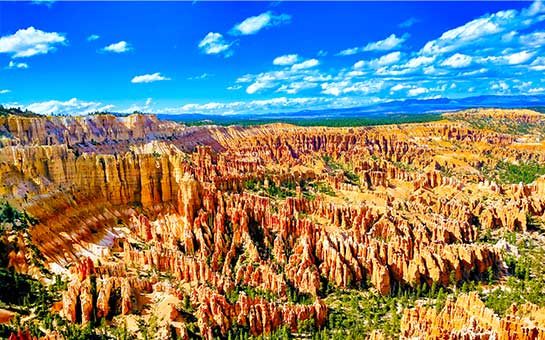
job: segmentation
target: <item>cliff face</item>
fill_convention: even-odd
[[[542,215],[545,211],[545,179],[526,185],[502,185],[490,182],[478,170],[494,155],[500,159],[524,157],[545,161],[545,153],[512,147],[517,140],[511,135],[469,128],[466,124],[444,121],[413,126],[390,126],[370,128],[303,128],[280,124],[256,127],[187,127],[141,115],[120,118],[111,116],[22,118],[11,116],[0,119],[0,129],[13,137],[4,140],[0,153],[0,195],[20,205],[40,221],[31,231],[32,238],[48,261],[68,268],[69,286],[62,302],[62,316],[73,322],[89,323],[97,318],[131,314],[162,302],[170,312],[161,317],[161,328],[175,327],[178,334],[188,334],[182,311],[172,306],[187,298],[202,337],[226,336],[233,323],[249,329],[252,335],[268,334],[283,324],[295,332],[300,322],[311,319],[320,328],[327,320],[324,283],[338,288],[361,288],[368,284],[383,296],[402,288],[448,284],[455,281],[479,278],[491,268],[498,273],[504,270],[501,252],[488,244],[476,243],[483,229],[527,230],[526,215]],[[451,303],[438,315],[422,306],[404,315],[404,336],[448,337],[458,331],[458,315],[467,322],[478,313],[476,298]],[[500,319],[474,328],[479,334],[502,326]]]

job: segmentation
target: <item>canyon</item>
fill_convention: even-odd
[[[330,329],[329,337],[350,336],[350,331],[330,326],[337,292],[358,292],[382,299],[439,287],[450,293],[444,304],[435,309],[423,296],[407,307],[396,306],[400,317],[397,337],[436,339],[545,339],[544,308],[538,303],[513,304],[503,316],[485,305],[485,293],[460,292],[462,283],[479,283],[485,291],[501,290],[512,271],[509,266],[518,246],[531,239],[542,250],[541,226],[545,215],[545,178],[538,167],[545,162],[544,115],[531,110],[476,109],[442,115],[442,120],[424,123],[358,127],[303,127],[279,123],[254,126],[189,126],[141,114],[120,117],[106,114],[76,117],[0,115],[0,199],[35,219],[26,232],[12,230],[1,241],[6,244],[6,268],[25,274],[47,285],[63,280],[58,299],[48,309],[67,323],[100,329],[98,335],[117,337],[108,327],[122,328],[133,338],[175,338],[231,338],[243,333],[256,337],[285,332],[294,337],[306,337]],[[48,339],[65,338],[57,324],[49,329],[41,328],[39,337]],[[379,329],[352,337],[389,338]],[[526,166],[537,166],[528,180],[520,176]],[[1,319],[11,320],[14,316],[0,308]],[[22,330],[12,338],[31,338]],[[31,259],[40,254],[41,267]],[[517,235],[512,243],[505,235]]]

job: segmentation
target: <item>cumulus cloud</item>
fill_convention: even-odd
[[[212,55],[217,54],[222,54],[226,57],[230,57],[233,53],[230,48],[232,44],[227,42],[224,38],[222,34],[214,32],[210,32],[199,42],[198,46],[203,53]]]
[[[397,84],[393,86],[390,89],[391,92],[394,92],[399,91],[404,89],[409,88],[409,86],[401,84]]]
[[[386,38],[375,42],[371,42],[364,46],[360,47],[356,47],[350,48],[340,51],[337,55],[345,56],[352,55],[364,52],[371,51],[387,51],[395,49],[400,48],[403,43],[408,39],[410,35],[406,32],[402,37],[398,37],[394,34],[392,34]]]
[[[448,66],[454,68],[462,68],[466,67],[470,65],[472,61],[472,57],[463,54],[457,53],[448,58],[448,59],[444,60],[441,65],[444,66]]]
[[[417,96],[428,92],[428,89],[421,87],[415,87],[417,88],[412,88],[407,91],[409,92],[407,92],[409,96]]]
[[[0,89],[0,94],[6,94],[11,92],[11,90],[7,89],[2,89],[1,91]]]
[[[87,101],[83,101],[76,98],[65,101],[53,100],[34,103],[25,107],[25,109],[41,114],[75,115],[82,115],[98,111],[108,111],[112,109],[114,105],[105,105],[99,102]]]
[[[520,52],[511,54],[507,56],[506,57],[508,64],[515,65],[516,65],[524,63],[533,57],[535,53],[533,53],[526,51],[522,51]]]
[[[131,81],[133,83],[149,83],[153,82],[160,81],[170,80],[170,78],[162,76],[159,72],[151,74],[146,74],[133,77]]]
[[[19,62],[10,61],[8,64],[7,69],[28,69],[29,67],[29,65],[27,63]]]
[[[13,58],[30,57],[35,55],[44,54],[55,50],[57,45],[61,45],[66,43],[66,38],[62,34],[55,32],[44,32],[31,26],[25,29],[20,29],[14,34],[0,37],[0,53],[7,53],[11,54]]]
[[[513,10],[505,10],[490,14],[485,15],[453,29],[446,31],[437,39],[430,41],[421,49],[420,53],[427,55],[436,55],[454,51],[471,46],[482,46],[484,42],[491,44],[496,43],[502,40],[509,41],[509,35],[513,36],[517,30],[526,28],[534,24],[545,20],[545,15],[537,15],[545,11],[544,7],[540,1],[535,1],[529,8],[521,11]],[[505,33],[509,33],[506,40]]]
[[[289,23],[291,19],[291,15],[283,14],[276,15],[271,12],[272,11],[268,11],[259,15],[250,17],[241,22],[237,24],[231,29],[230,34],[235,35],[251,35],[256,34],[263,29],[269,27],[276,26],[284,24]]]
[[[107,52],[116,53],[124,53],[132,50],[132,48],[128,42],[124,41],[119,41],[119,42],[111,44],[103,48],[103,51]]]
[[[493,82],[489,85],[491,85],[490,88],[494,90],[498,90],[500,92],[504,93],[509,91],[510,89],[509,85],[504,81],[502,79],[501,81]]]
[[[296,54],[288,54],[290,55],[285,55],[277,57],[273,60],[273,64],[276,65],[280,65],[284,66],[287,65],[291,65],[295,63],[299,60],[299,56]]]
[[[397,51],[384,55],[379,58],[367,61],[361,60],[357,62],[354,64],[354,68],[359,69],[368,66],[373,67],[377,67],[394,64],[400,61],[401,57],[401,52]]]
[[[386,86],[386,82],[382,80],[371,79],[371,80],[354,81],[348,78],[346,78],[340,81],[326,82],[321,84],[322,92],[320,93],[336,96],[351,94],[366,95],[379,93]]]
[[[319,61],[316,59],[309,59],[300,63],[294,64],[291,67],[292,70],[299,70],[311,68],[316,66],[319,65]]]
[[[399,48],[403,42],[404,42],[409,38],[409,34],[405,33],[402,37],[398,37],[394,34],[392,34],[388,37],[386,39],[375,42],[370,43],[366,45],[363,49],[365,51],[386,51],[394,49]]]
[[[300,91],[317,87],[320,82],[329,80],[331,76],[322,74],[319,70],[315,68],[320,62],[316,59],[309,59],[292,65],[285,65],[284,69],[254,74],[247,74],[240,77],[236,80],[237,84],[247,83],[246,93],[252,94],[269,89],[276,89],[276,92],[283,92],[293,94]]]

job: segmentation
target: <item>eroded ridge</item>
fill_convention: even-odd
[[[38,219],[29,230],[32,241],[44,258],[47,269],[63,276],[67,284],[53,310],[71,323],[123,325],[128,333],[142,335],[141,324],[153,325],[158,339],[175,334],[183,338],[198,336],[208,339],[247,332],[254,336],[275,333],[280,328],[293,335],[335,328],[334,335],[344,334],[330,324],[336,307],[332,301],[336,291],[357,291],[396,297],[423,287],[450,287],[456,283],[500,279],[510,275],[503,248],[482,240],[504,231],[530,234],[545,213],[545,177],[538,178],[545,157],[541,115],[532,111],[474,110],[445,116],[445,120],[427,123],[357,128],[300,127],[282,124],[247,127],[189,127],[139,114],[122,118],[106,115],[73,118],[8,116],[0,119],[0,193],[4,199]],[[495,315],[492,311],[474,312],[481,302],[476,294],[450,301],[438,312],[419,305],[414,310],[400,305],[401,336],[465,338],[467,333],[512,338],[512,326],[542,337],[542,331]],[[9,267],[40,276],[28,263],[29,252],[22,246],[9,249]],[[496,116],[502,124],[528,124],[528,131],[500,130],[474,124]],[[524,166],[536,166],[536,171],[524,172]],[[376,331],[364,335],[378,337],[385,335]]]

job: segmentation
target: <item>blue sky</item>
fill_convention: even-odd
[[[41,113],[80,114],[100,110],[123,112],[141,111],[159,113],[257,114],[270,112],[347,107],[401,99],[454,98],[483,95],[545,94],[545,5],[541,2],[305,2],[103,2],[59,2],[0,2],[0,103],[6,106],[19,106]]]

